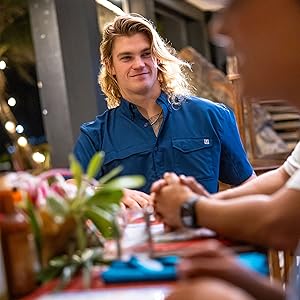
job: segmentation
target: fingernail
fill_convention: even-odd
[[[190,269],[191,265],[190,261],[183,259],[182,259],[177,269],[181,272],[183,272],[189,269]]]

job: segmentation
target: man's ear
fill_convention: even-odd
[[[112,64],[106,64],[106,67],[109,73],[113,76],[117,75],[116,74],[115,69]]]
[[[115,70],[112,64],[107,62],[105,62],[105,66],[107,70],[110,75],[115,76],[116,74]]]
[[[112,65],[110,68],[110,72],[114,77],[116,74],[115,69]]]

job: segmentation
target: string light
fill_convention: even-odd
[[[3,60],[1,60],[0,63],[0,69],[3,70],[6,68],[6,62]]]
[[[16,132],[20,134],[24,132],[24,127],[23,126],[19,124],[19,125],[16,126]]]
[[[20,124],[16,126],[16,124],[12,121],[6,121],[4,125],[5,128],[9,133],[14,135],[16,133],[20,134],[24,132],[24,127]],[[32,159],[36,162],[39,163],[43,163],[46,159],[46,157],[42,154],[38,152],[32,155]],[[28,146],[28,142],[26,138],[24,136],[20,136],[17,140],[17,144],[21,147],[25,147]],[[17,101],[14,97],[10,97],[7,101],[8,106],[13,107],[15,106]],[[13,154],[16,150],[16,149],[15,145],[11,145],[7,147],[8,153]],[[0,60],[0,70],[5,70],[7,66],[6,62],[4,60]],[[0,106],[0,112],[2,109],[1,104]]]
[[[34,152],[32,155],[32,159],[37,163],[41,163],[45,162],[46,158],[45,155],[39,152]]]
[[[28,142],[26,138],[22,136],[18,138],[17,143],[20,145],[18,146],[25,147],[28,143]]]
[[[9,153],[10,154],[11,154],[15,153],[16,149],[15,146],[11,145],[10,144],[7,148],[7,149]]]
[[[16,128],[15,125],[12,121],[7,121],[5,124],[5,128],[8,132],[13,133],[14,133]]]
[[[7,102],[8,102],[8,105],[12,107],[16,105],[16,99],[14,97],[10,97]]]

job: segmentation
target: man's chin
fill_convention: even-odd
[[[142,85],[138,87],[136,87],[135,92],[136,94],[143,95],[148,94],[152,89],[154,87],[147,84],[143,85]]]

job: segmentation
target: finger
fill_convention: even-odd
[[[132,199],[135,201],[139,204],[140,207],[144,208],[148,206],[149,205],[149,201],[144,198],[140,196],[136,196]]]
[[[183,254],[183,258],[189,259],[199,257],[216,257],[220,256],[229,251],[229,248],[224,246],[224,245],[219,242],[215,240],[206,240],[208,241],[203,241],[199,246],[198,244],[197,248],[192,248],[188,250]]]
[[[127,197],[136,202],[139,206],[143,208],[147,206],[148,206],[150,200],[150,197],[148,197],[149,199],[146,199],[138,193],[134,193],[129,196],[127,196]]]
[[[164,179],[160,179],[158,180],[152,184],[151,191],[151,192],[158,193],[159,193],[162,188],[167,185],[167,183]]]
[[[200,195],[209,196],[211,196],[210,195],[203,186],[196,181],[194,177],[190,177],[192,176],[187,177],[184,175],[180,175],[180,182],[185,185],[189,187],[192,191]]]
[[[120,204],[120,210],[122,211],[126,211],[126,207],[124,203],[122,201]]]
[[[163,224],[164,226],[164,231],[167,232],[171,232],[177,229],[173,227],[172,227],[165,223]]]
[[[137,192],[137,196],[138,195],[148,202],[149,202],[151,198],[150,195],[140,191],[135,191]]]
[[[150,195],[149,205],[152,205],[154,208],[155,199],[156,195],[153,191]]]
[[[200,258],[187,260],[181,260],[180,264],[177,267],[177,274],[178,274],[180,278],[186,278],[199,277],[205,275],[205,276],[214,275],[221,275],[219,274],[214,274],[217,270],[223,268],[220,265],[221,260],[217,258],[213,258],[201,257]]]
[[[123,203],[124,203],[127,208],[134,209],[141,209],[141,206],[135,201],[129,197],[125,196],[123,196],[121,200],[122,202]]]
[[[178,176],[174,173],[170,173],[168,172],[164,174],[164,178],[168,185],[171,184],[175,184],[180,182],[180,180]]]
[[[159,215],[159,213],[155,211],[154,214],[155,219],[159,222],[163,221],[162,220],[162,217],[160,213]]]
[[[200,257],[200,258],[189,260],[188,261],[184,260],[181,261],[177,268],[177,272],[180,278],[188,278],[204,276],[212,276],[221,278],[225,276],[226,277],[229,275],[228,271],[234,269],[239,269],[238,264],[234,260],[230,260],[223,258],[214,258]]]
[[[140,207],[144,207],[148,206],[150,199],[150,195],[140,191],[127,189],[123,189],[124,199],[123,203],[124,201],[128,202],[128,199],[135,201]]]

